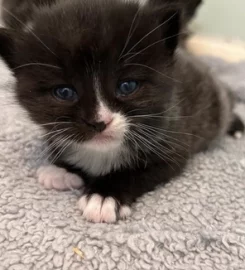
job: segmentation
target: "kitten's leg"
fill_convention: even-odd
[[[235,113],[233,116],[233,119],[230,126],[228,130],[228,134],[231,136],[235,137],[235,138],[239,139],[243,136],[244,132],[244,124],[240,118]]]
[[[139,197],[145,193],[154,189],[159,184],[166,182],[171,178],[179,174],[181,170],[177,167],[171,167],[158,164],[160,165],[149,168],[136,171],[127,171],[115,173],[108,176],[92,179],[88,185],[84,188],[83,195],[78,202],[78,206],[86,220],[96,223],[102,222],[109,223],[113,223],[120,219],[124,219],[131,215],[131,204]],[[182,169],[185,164],[179,165]]]
[[[82,196],[79,201],[78,204],[79,209],[83,212],[83,216],[84,216],[86,220],[96,223],[104,222],[107,223],[113,223],[117,221],[117,219],[124,219],[130,216],[131,214],[131,210],[129,206],[121,204],[116,198],[110,197],[105,197],[101,195],[95,193],[93,194],[87,194]]]
[[[67,190],[74,189],[78,189],[82,187],[83,185],[83,180],[77,175],[69,172],[65,169],[54,165],[46,165],[48,166],[43,166],[38,169],[37,174],[39,183],[40,183],[47,189],[54,189],[62,191]]]

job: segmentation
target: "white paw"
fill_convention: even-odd
[[[39,168],[37,172],[38,178],[39,183],[43,185],[46,189],[54,189],[62,191],[65,190],[77,189],[82,187],[83,185],[83,181],[80,177],[75,174],[70,173],[66,171],[66,169],[58,167],[54,165],[49,165],[47,166],[43,166]]]
[[[83,213],[84,218],[89,221],[96,223],[104,222],[105,223],[112,223],[116,222],[117,218],[124,219],[131,215],[131,208],[125,205],[123,206],[119,206],[119,210],[117,205],[116,200],[111,197],[108,197],[104,198],[101,196],[97,194],[93,194],[88,199],[87,195],[82,196],[78,202],[78,206],[79,208]]]
[[[237,131],[236,133],[235,131],[234,137],[239,140],[240,139],[243,137],[243,132],[239,131]]]

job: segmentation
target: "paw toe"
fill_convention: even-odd
[[[70,183],[71,187],[77,189],[81,188],[83,186],[83,182],[82,182],[80,177],[74,174],[67,173],[65,176],[65,181],[69,183],[68,184]]]
[[[112,223],[116,222],[117,218],[116,213],[116,209],[117,207],[115,199],[111,198],[113,197],[107,197],[109,198],[105,198],[103,205],[101,209],[101,222]]]
[[[83,215],[87,220],[97,223],[101,222],[101,210],[103,199],[100,195],[96,194],[94,195],[92,195],[90,199],[89,199],[87,204],[84,210]]]
[[[63,190],[67,190],[75,188],[75,189],[80,188],[83,184],[83,183],[82,179],[78,176],[74,174],[68,172],[63,168],[58,167],[54,165],[47,165],[49,166],[44,166],[40,167],[37,171],[38,180],[40,184],[41,184],[47,189],[55,189],[60,191]]]
[[[118,208],[118,204],[115,199],[111,197],[107,197],[105,198],[97,194],[92,194],[94,195],[88,196],[86,195],[82,196],[78,202],[78,206],[79,208],[83,213],[83,217],[87,220],[96,223],[104,222],[105,223],[114,223],[117,221],[117,217],[124,219],[129,216],[131,215],[131,211],[129,207],[125,205],[123,206],[119,206]]]
[[[130,216],[131,216],[131,214],[132,212],[130,207],[125,205],[123,206],[121,206],[119,211],[119,215],[121,219],[125,219]]]

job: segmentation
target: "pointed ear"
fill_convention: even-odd
[[[161,28],[161,37],[164,42],[166,49],[170,52],[168,53],[173,54],[175,50],[179,43],[179,39],[181,28],[182,14],[180,10],[175,6],[168,5],[168,6],[164,5],[154,10],[152,15],[154,16],[153,18],[157,19],[157,25],[158,23],[160,30]]]
[[[169,48],[171,54],[172,53],[173,53],[177,47],[179,43],[179,40],[181,28],[181,14],[179,10],[171,10],[173,11],[168,11],[163,17],[161,21],[162,25],[163,23],[162,32],[163,38],[165,38],[165,44],[168,50]]]
[[[14,36],[15,36],[12,30],[7,29],[3,28],[0,28],[0,57],[2,57],[6,62],[9,66],[10,68],[14,68],[14,58],[13,60],[15,53],[15,43]]]

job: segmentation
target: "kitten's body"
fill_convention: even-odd
[[[36,123],[44,125],[50,145],[50,150],[55,164],[81,176],[84,182],[84,195],[81,199],[79,205],[86,219],[96,222],[114,222],[117,217],[127,217],[130,213],[129,207],[133,201],[146,192],[180,174],[190,157],[199,151],[206,149],[211,142],[228,131],[233,117],[232,111],[233,103],[232,97],[228,90],[210,75],[208,69],[177,46],[180,27],[180,18],[177,11],[165,6],[156,7],[155,4],[141,4],[140,9],[137,1],[128,2],[113,0],[59,1],[55,4],[37,10],[31,21],[31,29],[20,26],[24,30],[14,34],[9,30],[0,30],[0,52],[14,71],[18,82],[16,93],[17,98]],[[63,188],[80,186],[77,177],[55,166],[39,169],[39,180],[48,187]],[[57,99],[56,85],[72,85],[76,90],[75,100],[70,101]],[[132,93],[122,95],[121,82],[138,86]],[[5,9],[6,13],[10,15],[9,10]]]

